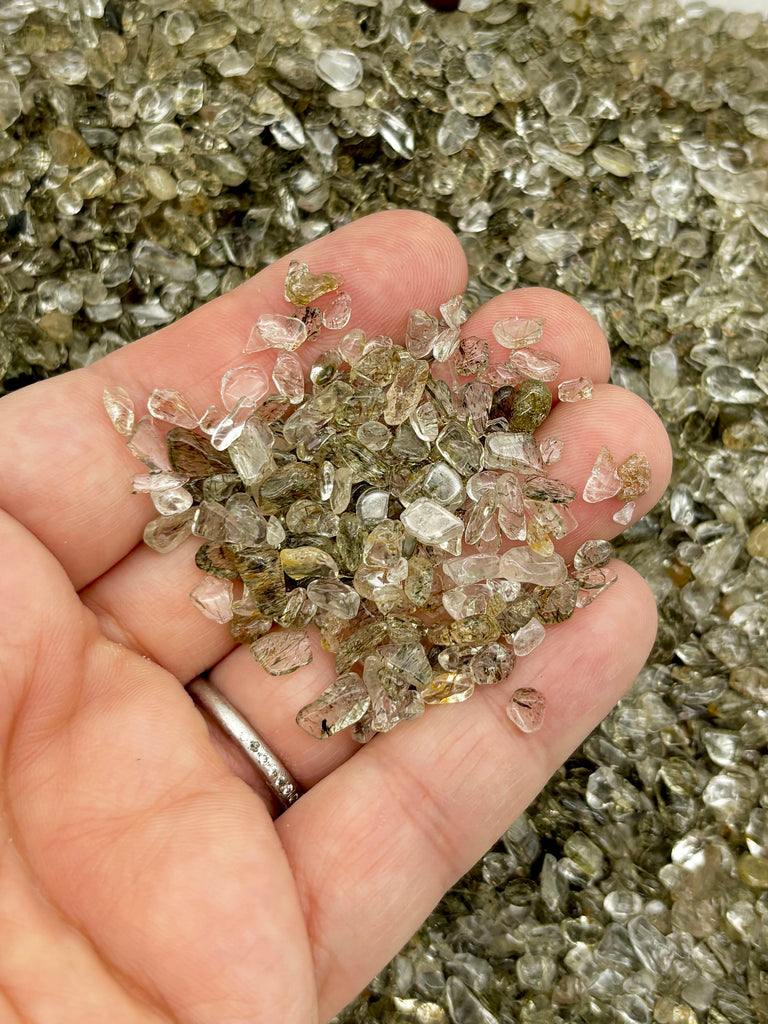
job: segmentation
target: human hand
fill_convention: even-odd
[[[173,325],[81,370],[30,387],[0,400],[0,507],[2,685],[0,739],[4,769],[0,814],[0,1020],[216,1024],[327,1021],[406,942],[446,889],[490,847],[631,683],[654,641],[655,611],[648,587],[629,567],[616,562],[619,580],[609,593],[552,630],[541,647],[518,662],[508,683],[482,688],[462,707],[440,706],[359,748],[345,733],[319,743],[296,728],[295,713],[334,678],[333,659],[313,641],[314,662],[285,679],[266,676],[223,627],[201,617],[187,597],[200,575],[193,562],[194,539],[164,557],[141,545],[142,529],[154,512],[147,497],[128,493],[137,465],[107,421],[101,400],[104,386],[122,384],[140,405],[155,387],[177,387],[201,410],[215,399],[223,371],[242,362],[242,346],[257,315],[281,309],[287,256],[238,288]],[[596,387],[592,401],[554,407],[545,430],[567,442],[556,473],[580,492],[602,443],[621,461],[640,448],[653,467],[651,491],[638,502],[635,518],[647,512],[667,485],[670,450],[661,422],[636,396],[607,384],[610,352],[598,325],[575,302],[549,290],[529,289],[497,297],[472,316],[463,331],[489,337],[491,324],[508,315],[546,316],[544,347],[562,359],[561,379],[592,376]],[[466,265],[455,237],[439,223],[418,213],[388,212],[360,220],[298,251],[310,269],[339,271],[353,300],[353,325],[400,336],[411,307],[430,309],[465,288]],[[308,793],[279,817],[261,780],[224,737],[209,729],[182,687],[204,672],[275,749]],[[541,732],[524,736],[511,726],[504,709],[512,688],[534,686],[546,694],[549,709]],[[586,505],[578,497],[572,506],[581,525],[559,545],[566,560],[586,538],[615,535],[614,502]],[[298,352],[306,365],[328,342],[310,342]]]

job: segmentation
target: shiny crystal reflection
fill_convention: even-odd
[[[650,516],[642,499],[618,493],[603,508],[630,531],[617,553],[645,575],[656,595],[661,624],[653,656],[629,695],[457,891],[343,1018],[432,1021],[620,1021],[750,1022],[764,1018],[765,858],[759,832],[768,676],[764,667],[768,401],[762,298],[766,293],[766,109],[762,71],[767,32],[757,15],[641,3],[527,4],[461,0],[458,13],[440,13],[398,2],[351,11],[347,3],[175,5],[84,0],[74,23],[70,5],[9,0],[0,6],[0,222],[6,259],[0,266],[0,375],[7,389],[90,363],[237,286],[276,258],[367,211],[404,206],[434,213],[460,233],[470,269],[467,310],[517,284],[555,287],[583,301],[609,337],[613,381],[650,400],[670,431],[675,457],[672,487]],[[216,469],[203,497],[227,508],[228,538],[250,521],[278,548],[287,537],[279,511],[253,515],[226,495],[234,471],[249,489],[273,469],[267,438],[229,422],[206,448],[174,425],[174,466],[158,440],[166,422],[144,418],[147,394],[109,375],[105,383],[128,390],[110,409],[135,452],[158,500],[171,474],[197,482],[203,459]],[[477,375],[495,387],[529,376],[553,388],[587,368],[554,362],[548,333],[530,348],[505,349],[506,364],[486,368],[488,344],[471,319],[454,355],[454,393]],[[285,601],[274,564],[231,566],[211,540],[201,564],[248,575],[254,587],[232,603],[244,643],[262,628],[250,617],[255,600]],[[302,401],[289,355],[256,335],[252,351],[229,366],[260,359],[281,401]],[[171,510],[186,491],[147,524],[144,539],[158,551],[171,550],[189,538],[196,509]],[[390,463],[438,435],[425,398],[382,452]],[[322,292],[297,333],[321,340],[347,313]],[[402,591],[423,608],[435,584],[431,558],[416,550]],[[405,341],[414,360],[432,355],[440,312],[430,308]],[[315,61],[325,50],[353,54],[352,78],[323,78]],[[333,489],[332,512],[342,518],[353,486],[345,466],[317,483]],[[209,439],[229,411],[212,392],[195,411]],[[379,623],[341,646],[342,661],[385,641]],[[286,620],[304,622],[312,612],[307,583],[296,582]],[[427,495],[454,513],[464,499],[443,475]],[[556,464],[559,439],[543,427],[537,439],[545,466]],[[264,312],[295,319],[296,303],[277,294]],[[521,525],[508,488],[502,517],[511,538]],[[452,458],[473,459],[473,447],[454,433],[447,446]],[[363,354],[354,313],[341,349]],[[581,569],[584,584],[605,581],[611,565]],[[186,339],[187,349],[224,344],[223,336]],[[384,615],[394,632],[413,628],[397,611]],[[352,553],[358,542],[344,519],[342,549]],[[186,387],[160,374],[147,387]],[[442,418],[445,393],[428,396]],[[450,672],[462,673],[452,644]],[[498,554],[490,534],[481,553]],[[578,608],[596,591],[583,587]],[[349,728],[368,736],[364,719]]]

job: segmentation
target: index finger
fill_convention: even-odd
[[[258,359],[241,354],[252,325],[261,313],[288,312],[283,294],[286,269],[291,258],[310,264],[310,270],[339,272],[352,299],[351,326],[382,333],[402,333],[411,308],[430,308],[466,287],[466,261],[454,234],[436,219],[414,211],[387,211],[358,220],[272,264],[237,289],[217,299],[175,323],[112,354],[89,367],[27,387],[0,400],[0,435],[15,442],[0,449],[1,507],[25,525],[57,557],[78,589],[100,576],[139,543],[145,523],[154,513],[148,497],[130,495],[130,478],[141,470],[109,423],[101,400],[105,386],[122,385],[140,408],[155,387],[172,387],[182,392],[200,414],[218,398],[221,378],[226,369]]]

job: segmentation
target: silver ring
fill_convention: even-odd
[[[302,795],[301,789],[281,761],[240,713],[233,707],[213,684],[203,679],[195,679],[185,687],[195,701],[240,748],[265,781],[278,800],[287,808]]]

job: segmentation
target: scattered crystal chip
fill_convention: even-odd
[[[546,700],[543,694],[534,688],[518,688],[513,694],[506,708],[506,712],[511,721],[524,733],[532,733],[540,730],[544,722],[546,707]]]

